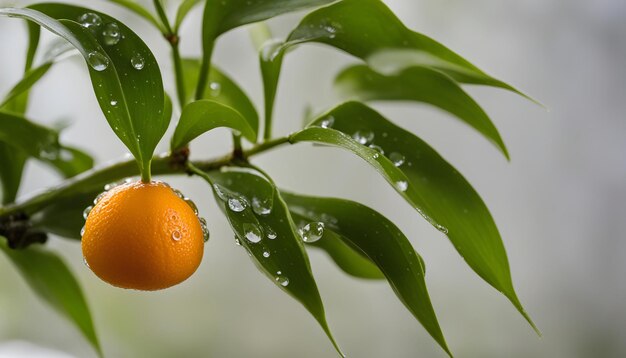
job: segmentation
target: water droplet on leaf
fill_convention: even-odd
[[[246,222],[243,226],[244,235],[246,239],[252,243],[257,243],[261,241],[262,237],[262,235],[259,228],[255,225],[247,223]]]
[[[284,287],[288,286],[289,284],[289,280],[286,276],[278,275],[275,279],[276,282],[280,285]]]
[[[216,97],[220,95],[221,91],[221,84],[218,82],[212,82],[209,84],[210,92],[211,96]]]
[[[107,68],[109,64],[109,60],[107,56],[106,56],[100,52],[95,51],[88,54],[88,56],[87,61],[90,67],[99,72],[103,71]]]
[[[408,183],[405,181],[397,181],[395,184],[396,188],[402,192],[405,192],[408,188]]]
[[[353,139],[357,141],[359,143],[363,145],[366,145],[373,141],[374,137],[374,133],[370,131],[358,131],[353,134]]]
[[[113,22],[106,25],[102,33],[103,38],[103,42],[107,45],[111,46],[115,45],[120,41],[121,37],[121,34],[118,23]]]
[[[398,167],[402,166],[405,162],[405,156],[397,152],[393,152],[389,154],[389,158],[393,163],[396,167]]]
[[[323,235],[324,231],[324,223],[320,222],[316,222],[312,223],[307,223],[301,230],[301,236],[304,242],[311,243],[318,241]]]
[[[80,16],[79,15],[78,22],[84,27],[90,29],[94,29],[102,25],[102,20],[100,16],[94,13],[85,13]]]
[[[252,207],[254,212],[258,215],[265,216],[270,214],[271,212],[271,202],[267,201],[263,201],[257,197],[253,197],[252,202]]]
[[[141,70],[143,69],[145,64],[143,56],[139,53],[136,53],[132,56],[131,61],[131,65],[137,70]]]
[[[241,212],[246,209],[247,205],[246,201],[244,199],[232,197],[228,199],[228,206],[231,211],[236,212]]]
[[[270,253],[268,251],[264,251],[262,255],[264,255],[262,256],[266,258],[270,257]]]

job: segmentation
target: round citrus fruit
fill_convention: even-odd
[[[199,265],[203,256],[204,238],[203,226],[194,209],[169,186],[161,182],[132,182],[117,186],[102,194],[87,216],[82,238],[82,251],[87,265],[101,279],[117,287],[144,290],[159,290],[178,284],[193,274]]]

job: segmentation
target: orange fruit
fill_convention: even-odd
[[[199,266],[203,255],[204,241],[203,227],[194,209],[169,186],[161,182],[133,182],[120,185],[102,194],[87,216],[82,238],[82,250],[86,264],[101,279],[117,287],[141,290],[159,290],[178,284],[193,274]]]

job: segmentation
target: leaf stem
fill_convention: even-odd
[[[164,27],[167,32],[167,35],[171,35],[174,34],[174,33],[168,19],[162,4],[161,0],[154,0],[153,2],[156,9],[158,15]]]
[[[175,74],[177,94],[180,107],[182,111],[182,109],[186,103],[186,95],[184,78],[184,74],[182,66],[182,60],[180,55],[179,46],[179,37],[176,35],[171,36],[173,37],[168,38],[172,49],[172,55]]]

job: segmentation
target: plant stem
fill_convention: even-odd
[[[45,207],[52,202],[78,194],[101,189],[104,185],[121,179],[138,175],[138,167],[134,159],[129,159],[124,161],[113,163],[100,168],[95,168],[72,178],[66,180],[59,185],[29,198],[21,202],[4,207],[0,207],[0,217],[22,212],[31,215]],[[189,174],[188,168],[172,162],[170,155],[158,155],[152,161],[152,173],[156,175],[179,174]],[[213,159],[193,162],[190,164],[199,171],[212,171],[233,163],[233,155],[229,155]],[[290,141],[287,136],[262,143],[242,153],[245,158],[260,154]]]
[[[164,27],[167,32],[167,36],[173,34],[173,32],[170,24],[162,4],[160,0],[154,0],[153,2],[155,7],[157,11],[157,13]]]
[[[177,35],[173,35],[173,40],[168,39],[171,45],[173,62],[175,74],[177,94],[180,107],[182,111],[182,109],[186,103],[186,94],[184,78],[184,74],[182,66],[182,60],[180,55],[179,46],[179,39]]]

